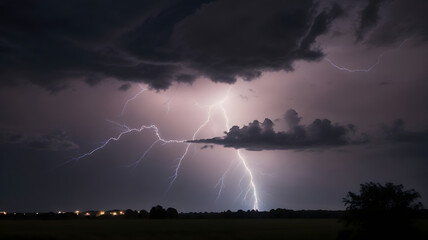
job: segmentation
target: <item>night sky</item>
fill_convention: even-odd
[[[9,212],[28,211],[57,211],[125,209],[148,209],[158,204],[184,211],[212,211],[284,208],[293,209],[345,209],[341,199],[350,191],[357,191],[360,184],[371,181],[382,183],[392,182],[421,193],[423,205],[428,205],[428,0],[272,1],[268,0],[164,1],[0,1],[0,210]]]

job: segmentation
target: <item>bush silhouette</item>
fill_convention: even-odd
[[[349,192],[343,200],[346,207],[345,219],[347,223],[356,226],[359,230],[356,238],[369,239],[382,239],[388,237],[404,237],[407,239],[412,231],[411,226],[411,219],[416,210],[422,209],[422,204],[416,200],[420,199],[420,194],[413,189],[407,190],[403,190],[403,185],[396,185],[389,183],[382,185],[378,183],[369,182],[361,185],[359,194]]]

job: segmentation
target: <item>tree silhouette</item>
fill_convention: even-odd
[[[152,207],[150,211],[149,216],[152,219],[165,219],[167,216],[167,212],[162,206],[158,205],[153,207]]]
[[[178,211],[174,208],[168,208],[166,211],[167,217],[170,218],[178,218]]]
[[[403,190],[403,185],[396,185],[389,183],[382,185],[378,183],[369,182],[361,185],[360,194],[349,192],[343,200],[346,207],[345,219],[347,223],[355,226],[359,229],[358,238],[370,239],[378,238],[382,239],[386,237],[407,237],[411,230],[411,219],[415,211],[422,208],[422,204],[416,200],[420,199],[420,194],[413,189],[407,190]]]

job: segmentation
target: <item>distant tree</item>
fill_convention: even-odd
[[[343,200],[346,207],[345,219],[347,223],[359,227],[362,234],[359,238],[369,239],[390,236],[398,236],[403,237],[409,233],[410,225],[410,221],[415,211],[422,208],[422,204],[416,200],[420,199],[420,194],[413,189],[407,190],[403,190],[403,185],[397,185],[390,183],[382,184],[370,182],[361,185],[359,194],[349,192]]]
[[[167,216],[167,218],[174,218],[172,219],[178,218],[178,211],[174,208],[169,208],[166,210]]]
[[[162,206],[158,205],[153,207],[152,207],[150,211],[149,216],[152,219],[165,219],[167,217],[167,213],[165,209]]]

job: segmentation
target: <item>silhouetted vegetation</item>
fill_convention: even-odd
[[[165,209],[162,206],[158,205],[153,207],[152,207],[150,211],[149,216],[152,219],[165,219],[167,217],[167,213]]]
[[[279,208],[268,211],[245,210],[217,212],[196,212],[180,213],[174,208],[165,208],[159,205],[152,207],[150,211],[142,210],[137,211],[130,209],[122,210],[118,209],[110,210],[74,212],[24,213],[10,213],[0,212],[0,239],[133,239],[137,238],[164,239],[173,237],[177,239],[199,238],[224,239],[276,239],[280,238],[295,239],[408,239],[427,239],[428,233],[428,213],[417,200],[421,197],[415,190],[403,190],[403,185],[367,183],[361,185],[360,194],[350,192],[343,200],[347,211],[309,210],[292,210]],[[346,221],[337,221],[341,219]]]
[[[167,218],[174,219],[178,218],[179,215],[177,210],[174,208],[169,208],[166,210]]]
[[[339,218],[343,216],[343,211],[312,210],[301,210],[297,211],[285,209],[277,208],[279,209],[273,209],[269,211],[265,211],[247,210],[248,211],[239,210],[235,212],[229,210],[222,212],[200,212],[180,213],[178,218],[185,219],[275,219],[290,219],[303,218],[310,219],[308,218],[317,219],[326,218],[335,219]]]
[[[124,210],[94,211],[85,211],[77,214],[74,212],[64,212],[56,213],[52,212],[44,213],[9,213],[6,215],[0,214],[0,219],[18,220],[21,219],[59,220],[80,219],[166,219],[346,219],[349,224],[355,224],[358,218],[354,218],[356,213],[348,211],[316,210],[294,210],[277,208],[269,211],[244,210],[232,211],[228,210],[223,212],[197,212],[179,213],[175,208],[168,208],[166,209],[159,205],[151,208],[150,212],[143,210],[135,211],[130,209]],[[421,209],[413,212],[412,211],[411,218],[428,218],[428,211]]]
[[[420,194],[413,189],[407,190],[403,190],[403,185],[396,185],[389,183],[382,185],[378,183],[369,182],[361,185],[359,194],[349,192],[343,200],[346,207],[344,218],[347,224],[356,227],[356,231],[352,232],[343,233],[342,238],[359,239],[386,239],[390,238],[399,239],[413,239],[417,238],[416,231],[414,231],[412,224],[412,220],[421,216],[422,203],[418,202]]]

